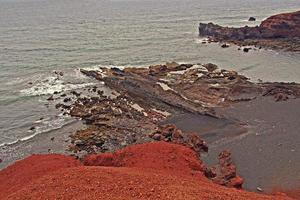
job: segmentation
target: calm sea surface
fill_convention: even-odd
[[[93,0],[0,0],[0,146],[9,143],[29,139],[40,133],[45,133],[58,128],[73,120],[64,117],[58,113],[51,107],[45,106],[47,97],[55,91],[64,91],[89,86],[93,82],[79,73],[78,69],[109,65],[124,66],[142,66],[170,61],[197,63],[213,62],[223,68],[236,70],[250,77],[255,81],[259,79],[266,81],[293,81],[300,82],[300,54],[262,50],[245,53],[237,50],[234,46],[227,49],[220,48],[218,44],[204,45],[198,37],[197,27],[199,22],[215,22],[222,25],[234,26],[257,25],[260,21],[273,14],[298,10],[300,9],[300,0],[283,0],[196,0]],[[57,79],[54,70],[65,72],[63,78]],[[257,17],[256,23],[246,21],[251,16]],[[28,130],[34,125],[36,130]]]

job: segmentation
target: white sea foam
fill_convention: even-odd
[[[72,117],[67,117],[62,115],[58,115],[55,119],[52,119],[50,118],[42,120],[36,121],[37,125],[33,131],[29,130],[28,133],[32,133],[24,137],[14,140],[11,142],[2,143],[1,142],[0,147],[12,145],[17,143],[26,141],[31,139],[40,134],[46,133],[51,131],[59,129],[66,125],[75,121],[75,119],[70,118]]]
[[[204,42],[208,42],[209,38],[205,37],[201,37],[203,38],[199,38],[195,39],[195,43],[198,44],[202,44]]]
[[[58,77],[52,76],[42,81],[40,81],[33,85],[32,87],[21,90],[21,94],[28,96],[38,96],[52,94],[55,92],[59,92],[77,89],[83,88],[89,86],[96,84],[94,83],[65,83],[62,79],[61,81]]]

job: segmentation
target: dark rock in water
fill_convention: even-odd
[[[71,101],[71,98],[65,98],[63,101],[66,103],[67,102]]]
[[[34,84],[32,82],[28,82],[29,86],[30,85]]]
[[[245,48],[247,47],[243,48],[244,53],[245,52],[250,52],[248,51],[252,48]]]
[[[229,45],[225,43],[226,44],[222,44],[221,47],[224,48],[228,48],[229,46]]]
[[[30,127],[29,131],[30,129],[31,131],[36,129],[34,126]]]
[[[60,103],[59,103],[55,105],[55,108],[58,109],[62,108],[63,109],[70,109],[71,106]]]
[[[50,139],[51,141],[55,141],[53,140],[56,138],[52,137]]]
[[[71,91],[71,94],[76,95],[74,96],[78,97],[82,94],[75,91]]]
[[[58,93],[60,92],[56,91],[52,94],[60,94]]]
[[[62,97],[66,97],[68,95],[64,94],[59,95]]]
[[[255,17],[251,17],[247,20],[250,21],[256,21],[256,18]]]
[[[46,99],[49,101],[53,101],[54,99],[53,95],[52,95],[48,98]]]
[[[103,96],[104,92],[100,90],[97,91],[97,92],[99,96]]]
[[[63,76],[64,75],[63,72],[59,71],[54,71],[54,75],[55,74],[59,76]]]

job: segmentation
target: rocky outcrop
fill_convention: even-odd
[[[205,37],[212,37],[212,41],[227,41],[242,45],[259,45],[268,47],[272,48],[272,44],[276,49],[276,46],[282,46],[281,48],[287,49],[293,51],[300,51],[300,11],[295,12],[275,15],[268,18],[262,22],[259,26],[253,27],[249,27],[247,26],[238,28],[228,27],[223,27],[216,24],[210,23],[207,24],[203,23],[199,23],[199,35]],[[275,41],[282,41],[283,45],[272,43]],[[289,48],[290,45],[293,48]]]
[[[231,157],[231,153],[227,150],[225,150],[220,153],[218,157],[219,160],[219,164],[213,167],[208,167],[204,170],[204,174],[207,178],[212,179],[215,183],[229,187],[233,187],[239,189],[241,189],[244,181],[243,180],[240,176],[238,176],[236,171],[236,167],[233,163]]]
[[[208,147],[205,141],[201,139],[197,133],[184,133],[174,125],[172,124],[168,124],[159,127],[158,130],[149,135],[152,139],[159,141],[163,141],[170,142],[183,145],[188,147],[192,149],[200,155],[201,152],[208,152]]]
[[[206,145],[199,135],[204,134],[213,127],[220,134],[227,130],[227,126],[234,126],[238,130],[245,130],[239,122],[229,122],[217,113],[215,108],[228,106],[234,103],[253,100],[262,97],[272,97],[276,101],[285,101],[300,97],[300,85],[291,83],[252,83],[246,77],[235,72],[222,69],[212,63],[204,64],[180,64],[172,62],[164,64],[151,66],[147,68],[126,68],[122,70],[115,68],[103,68],[96,70],[80,70],[83,74],[103,82],[110,93],[104,94],[101,87],[93,86],[85,91],[77,92],[73,91],[68,95],[53,95],[54,102],[61,98],[55,107],[66,114],[79,118],[86,124],[86,128],[71,135],[71,142],[69,150],[79,156],[83,153],[111,152],[132,144],[154,141],[163,141],[185,145],[199,153],[208,150]],[[209,121],[213,121],[214,125],[203,126],[203,131],[182,131],[174,125],[180,119],[170,122],[166,120],[179,115],[200,116]]]
[[[300,38],[300,11],[296,11],[298,12],[280,14],[272,16],[263,21],[259,27],[262,30],[268,30],[268,31],[270,35],[265,35],[266,37],[279,38],[292,38],[296,37]]]

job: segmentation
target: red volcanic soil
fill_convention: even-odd
[[[180,172],[181,175],[191,174],[191,172],[196,171],[200,172],[203,168],[202,163],[198,158],[196,153],[190,149],[183,146],[162,142],[157,142],[153,143],[147,143],[139,145],[130,146],[114,153],[110,153],[94,155],[90,155],[84,158],[84,165],[93,166],[113,166],[118,167],[139,168],[144,170],[148,170],[163,171],[166,173],[176,173]]]
[[[202,165],[195,152],[188,148],[183,146],[162,142],[157,142],[131,146],[112,154],[90,155],[84,159],[84,164],[89,166],[83,166],[75,160],[69,157],[57,155],[50,155],[32,156],[16,163],[0,172],[0,199],[110,199],[114,199],[118,200],[125,199],[170,199],[175,200],[179,199],[198,200],[227,200],[231,199],[242,200],[286,200],[290,199],[284,194],[273,196],[262,195],[258,194],[221,186],[213,183],[202,175]]]
[[[62,155],[54,154],[47,155],[33,155],[21,161],[18,161],[12,165],[0,171],[0,199],[5,199],[6,196],[15,192],[22,188],[27,184],[31,182],[48,173],[55,172],[55,171],[70,167],[80,166],[82,164],[73,158]]]

